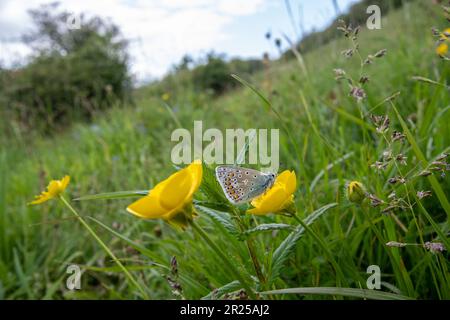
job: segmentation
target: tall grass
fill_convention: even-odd
[[[345,199],[344,189],[347,181],[360,180],[370,192],[385,200],[392,188],[387,181],[398,173],[397,167],[381,173],[371,167],[388,147],[365,116],[361,117],[359,106],[348,94],[348,85],[334,81],[333,69],[342,68],[354,75],[359,74],[359,65],[345,59],[340,53],[349,46],[343,38],[316,49],[303,57],[309,75],[302,72],[297,61],[273,62],[269,77],[274,91],[264,91],[264,74],[246,80],[266,99],[271,108],[252,90],[245,86],[216,100],[184,90],[173,91],[168,102],[169,112],[160,98],[146,95],[144,90],[137,93],[138,99],[135,107],[113,109],[95,119],[94,124],[80,124],[53,138],[24,134],[12,122],[8,125],[0,153],[0,299],[139,298],[133,286],[95,242],[89,241],[86,232],[57,202],[38,207],[29,207],[25,204],[54,177],[70,174],[73,180],[68,189],[71,198],[108,191],[149,189],[173,171],[170,160],[170,134],[179,124],[191,130],[194,120],[203,120],[204,127],[229,128],[280,128],[282,132],[280,144],[281,169],[294,169],[297,174],[299,187],[296,193],[297,219],[276,215],[243,218],[248,230],[268,223],[279,227],[250,233],[262,272],[269,280],[256,286],[263,296],[276,299],[370,297],[370,291],[351,291],[358,288],[366,289],[367,267],[376,264],[382,269],[382,293],[374,293],[373,298],[397,298],[446,299],[450,297],[447,253],[433,253],[420,246],[386,247],[388,241],[422,244],[427,241],[447,242],[450,186],[449,177],[419,178],[396,191],[411,197],[407,210],[395,212],[395,216],[382,214],[380,209],[366,205],[358,206]],[[417,171],[450,148],[449,91],[444,87],[412,80],[412,76],[422,76],[447,84],[450,76],[449,64],[435,56],[430,27],[445,24],[440,10],[427,1],[410,4],[384,18],[382,31],[361,30],[359,42],[363,56],[386,47],[389,53],[366,70],[371,78],[365,106],[372,114],[389,114],[392,128],[408,135],[402,152],[409,158],[402,172]],[[171,257],[176,256],[182,298],[217,298],[241,288],[235,277],[193,230],[179,233],[160,221],[143,221],[130,216],[124,209],[132,199],[79,201],[73,204],[111,249],[146,287],[151,299],[180,298],[166,279],[171,273]],[[245,242],[228,228],[230,215],[199,208],[200,215],[197,222],[213,240],[220,251],[225,251],[248,282],[256,277],[254,265]],[[73,262],[83,267],[82,290],[69,292],[65,287],[66,267]],[[419,202],[415,194],[421,190],[431,190],[434,195]],[[396,92],[401,92],[392,104],[381,102]]]

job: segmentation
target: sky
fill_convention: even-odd
[[[294,39],[299,38],[302,33],[321,29],[327,26],[336,15],[332,0],[289,0],[295,23],[289,18],[285,0],[95,0],[60,0],[60,7],[76,16],[83,12],[87,17],[95,15],[109,19],[120,27],[123,36],[129,40],[129,49],[131,72],[137,82],[143,82],[161,77],[169,71],[173,65],[180,61],[184,54],[189,54],[195,58],[201,57],[212,50],[217,53],[224,53],[227,57],[260,58],[266,51],[274,59],[277,55],[277,50],[273,43],[273,38],[282,37],[283,33]],[[21,35],[34,28],[27,11],[50,2],[43,0],[0,0],[0,63],[8,67],[25,63],[31,50],[20,41]],[[358,0],[337,0],[339,10],[344,11]],[[264,36],[269,30],[272,35],[272,42],[268,41]],[[282,43],[285,50],[288,44]]]

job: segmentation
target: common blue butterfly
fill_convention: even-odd
[[[234,166],[218,166],[215,170],[217,180],[221,186],[227,199],[234,204],[239,204],[251,201],[254,198],[262,194],[267,190],[272,187],[275,180],[276,175],[272,173],[264,173],[256,170]]]

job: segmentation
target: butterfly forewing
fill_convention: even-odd
[[[238,204],[247,202],[260,195],[273,185],[274,178],[274,174],[266,174],[256,170],[233,166],[218,166],[216,169],[216,176],[228,200],[234,204]]]

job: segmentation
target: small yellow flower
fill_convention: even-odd
[[[353,181],[349,183],[348,184],[346,188],[346,194],[349,201],[356,203],[360,203],[365,199],[366,195],[366,193],[365,188],[363,184],[357,181]]]
[[[68,185],[70,181],[70,177],[66,175],[60,180],[51,180],[47,187],[47,191],[43,191],[40,195],[36,196],[34,201],[30,202],[29,205],[34,205],[42,203],[54,198],[60,195],[65,190]]]
[[[291,213],[295,213],[294,196],[293,194],[296,189],[296,176],[294,171],[285,170],[276,179],[273,186],[264,194],[254,199],[251,204],[254,208],[247,211],[248,214],[261,215],[272,213],[278,213],[282,212]]]
[[[202,178],[202,165],[200,160],[196,160],[185,168],[171,175],[170,177],[159,183],[151,190],[148,195],[138,200],[127,207],[127,211],[141,218],[148,219],[156,219],[160,218],[173,225],[184,228],[187,224],[188,220],[192,219],[194,212],[192,204],[193,195],[199,188]]]
[[[167,93],[162,94],[161,98],[165,101],[168,101],[170,98],[170,94],[166,92]]]
[[[440,56],[444,56],[448,53],[449,47],[447,43],[443,42],[444,43],[439,44],[437,48],[436,49],[436,53]]]

